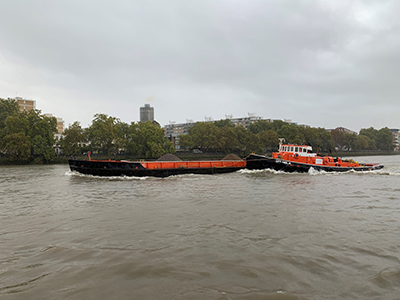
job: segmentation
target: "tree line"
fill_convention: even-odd
[[[57,131],[57,118],[42,115],[39,110],[24,111],[20,113],[18,104],[14,99],[0,99],[0,155],[12,161],[29,162],[33,160],[51,161],[55,156],[54,146],[61,148],[62,154],[68,157],[81,155],[88,151],[109,156],[121,154],[138,158],[157,158],[166,153],[175,153],[172,138],[166,137],[164,131],[157,122],[141,122],[123,123],[120,119],[104,114],[96,114],[90,126],[86,128],[82,128],[79,122],[75,122],[65,129],[61,140],[56,141],[54,136]],[[331,152],[335,150],[346,150],[361,151],[365,150],[390,151],[394,149],[391,131],[386,127],[379,130],[373,128],[361,129],[358,135],[334,130],[329,132],[323,128],[306,127],[277,120],[270,122],[262,120],[252,124],[246,129],[242,126],[236,126],[227,119],[213,122],[197,122],[188,129],[188,134],[179,136],[179,144],[182,149],[200,149],[204,151],[216,152],[235,153],[243,157],[252,152],[259,153],[276,150],[279,143],[279,138],[284,138],[286,143],[301,144],[308,144],[322,152]]]
[[[214,122],[198,122],[188,129],[188,134],[180,136],[179,143],[182,148],[196,148],[207,151],[221,151],[229,153],[232,152],[244,156],[252,152],[259,153],[276,150],[279,144],[279,138],[283,138],[286,143],[299,144],[309,144],[320,151],[328,153],[337,150],[342,150],[363,151],[367,150],[384,151],[393,151],[394,147],[391,131],[387,127],[377,130],[372,127],[367,129],[361,129],[359,135],[343,132],[338,130],[328,131],[323,128],[318,128],[294,125],[280,120],[275,120],[271,122],[265,120],[261,120],[249,125],[248,130],[241,126],[236,127],[228,119]]]

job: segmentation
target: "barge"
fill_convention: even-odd
[[[165,177],[173,175],[190,174],[214,174],[234,172],[246,168],[246,160],[220,160],[198,161],[145,161],[91,160],[90,158],[87,160],[82,160],[70,159],[69,162],[70,170],[89,175],[100,176],[132,176],[143,177],[148,176],[161,177]]]

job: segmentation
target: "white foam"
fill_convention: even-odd
[[[244,169],[237,172],[237,173],[246,174],[268,173],[269,174],[307,174],[311,176],[326,175],[342,175],[347,174],[368,175],[381,175],[396,176],[400,176],[400,172],[395,172],[382,169],[378,170],[364,171],[356,171],[352,169],[348,171],[344,172],[333,172],[329,171],[329,172],[322,170],[317,170],[311,167],[308,172],[304,173],[294,172],[277,171],[272,169],[258,169],[254,170]]]
[[[247,169],[244,169],[237,171],[237,173],[248,174],[266,173],[275,174],[294,174],[290,172],[278,171],[271,169],[257,169],[251,170]]]
[[[85,178],[89,178],[107,180],[145,180],[151,178],[149,177],[145,177],[125,176],[98,176],[94,175],[84,174],[74,171],[68,171],[64,174],[67,176],[73,176]]]

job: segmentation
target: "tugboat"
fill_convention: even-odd
[[[284,144],[280,143],[278,152],[273,152],[271,157],[254,154],[250,154],[246,159],[247,164],[246,168],[251,170],[254,169],[270,169],[287,172],[298,172],[302,173],[307,172],[312,168],[318,171],[335,172],[344,172],[352,170],[357,171],[369,171],[381,169],[385,166],[378,164],[363,164],[351,159],[346,160],[341,158],[329,156],[330,155],[324,156],[318,153],[314,153],[311,146],[307,145]]]

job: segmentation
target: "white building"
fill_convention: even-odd
[[[393,142],[394,147],[395,145],[394,151],[400,151],[399,138],[400,129],[390,129],[390,131],[392,132]]]
[[[55,134],[56,144],[52,147],[55,148],[56,154],[59,154],[61,151],[59,144],[58,146],[58,141],[60,141],[63,135],[64,129],[64,125],[65,123],[63,119],[58,117],[56,117],[57,121],[57,131]],[[45,114],[45,116],[50,117],[54,117],[52,114],[48,113]]]

